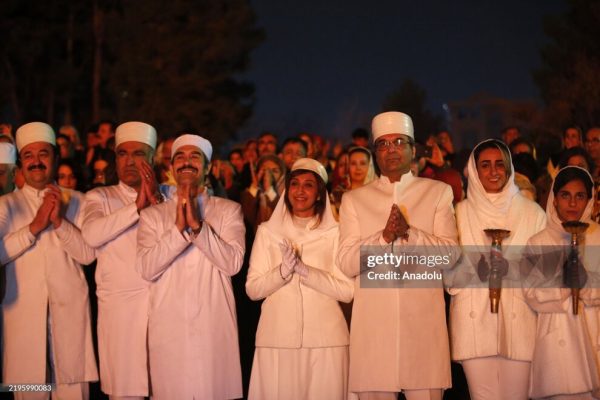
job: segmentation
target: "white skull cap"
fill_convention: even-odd
[[[10,143],[2,142],[0,142],[0,164],[15,164],[16,162],[16,149],[14,145]]]
[[[381,113],[375,116],[372,121],[372,129],[373,141],[375,141],[381,136],[389,134],[402,134],[410,137],[414,140],[414,130],[412,120],[410,116],[401,112],[392,111]]]
[[[16,132],[16,145],[19,152],[27,145],[36,142],[47,142],[54,146],[56,145],[55,133],[50,125],[42,122],[30,122],[18,128]]]
[[[115,148],[118,147],[122,143],[131,141],[140,142],[149,145],[153,150],[156,148],[157,140],[157,134],[155,128],[148,124],[142,122],[132,121],[130,122],[125,122],[117,127],[115,135]]]
[[[324,183],[328,183],[328,175],[325,169],[321,163],[313,159],[309,158],[301,158],[296,160],[292,166],[291,171],[300,170],[308,170],[314,172],[321,177]]]
[[[172,149],[171,153],[173,158],[179,148],[186,145],[191,145],[199,148],[203,152],[209,162],[211,160],[212,154],[213,149],[211,143],[206,139],[198,135],[192,134],[185,134],[175,139],[172,145]]]

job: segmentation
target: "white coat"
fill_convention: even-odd
[[[94,381],[98,379],[91,333],[88,287],[81,266],[94,261],[94,252],[83,240],[79,231],[82,196],[79,192],[67,191],[69,199],[66,215],[58,229],[54,229],[51,225],[36,237],[28,229],[42,202],[44,191],[25,185],[23,189],[0,197],[0,263],[6,267],[6,292],[2,302],[3,332],[3,383],[47,383],[47,343],[48,314],[50,315],[51,343],[56,382],[62,384]]]
[[[353,294],[353,282],[344,275],[335,264],[335,257],[338,247],[339,230],[328,207],[326,211],[330,213],[328,220],[321,223],[323,226],[311,231],[294,227],[289,213],[285,212],[284,221],[272,219],[283,213],[276,209],[271,220],[259,226],[253,246],[246,285],[247,294],[253,301],[266,298],[262,305],[261,315],[256,336],[256,347],[289,348],[307,348],[345,346],[349,344],[348,329],[338,301],[347,302],[351,301]],[[281,252],[279,245],[285,238],[301,248],[301,259],[309,268],[308,278],[300,278],[298,274],[293,274],[291,279],[283,280],[280,274]],[[283,197],[277,207],[284,208]]]
[[[88,244],[96,249],[97,258],[96,277],[98,304],[98,348],[102,391],[112,396],[148,396],[148,377],[146,336],[148,319],[149,289],[150,284],[140,276],[135,269],[137,234],[139,216],[135,202],[137,191],[121,182],[117,185],[97,188],[87,193],[83,213],[82,235]]]
[[[387,177],[383,176],[368,185],[346,193],[343,197],[340,212],[340,247],[338,259],[340,267],[347,276],[355,279],[354,303],[350,334],[350,390],[354,392],[375,391],[398,392],[403,389],[447,388],[451,386],[449,347],[445,315],[443,288],[404,289],[392,288],[360,288],[360,245],[377,245],[382,243],[382,231],[386,224],[394,199],[406,215],[410,226],[408,244],[398,239],[394,247],[399,250],[405,245],[432,246],[436,248],[448,248],[449,253],[456,250],[457,238],[452,200],[453,196],[450,186],[430,179],[414,177],[410,173],[403,175],[399,183],[391,183]]]
[[[143,210],[139,222],[136,267],[144,279],[152,282],[151,287],[148,338],[151,386],[154,399],[227,399],[242,397],[241,370],[239,356],[235,302],[230,278],[239,271],[243,262],[245,243],[245,230],[240,205],[234,202],[202,194],[198,199],[203,221],[201,231],[193,241],[186,239],[175,226],[176,208],[176,198]]]
[[[519,264],[524,247],[530,237],[545,227],[545,213],[536,203],[522,196],[514,183],[514,172],[508,177],[506,185],[499,194],[487,194],[479,179],[473,152],[468,162],[469,187],[467,199],[459,203],[456,208],[457,224],[461,245],[464,249],[462,258],[452,271],[448,280],[452,286],[448,291],[452,295],[450,309],[450,332],[452,355],[453,360],[462,360],[499,355],[512,360],[531,361],[534,343],[536,316],[525,302],[519,283]],[[478,282],[477,264],[481,253],[489,259],[491,239],[483,231],[488,228],[503,228],[511,231],[510,236],[502,241],[503,256],[509,261],[509,276],[517,282],[512,288],[506,287],[502,289],[498,314],[491,313],[490,309],[489,290],[486,283],[479,288],[465,287],[467,282]]]
[[[248,398],[263,399],[274,399],[317,398],[325,396],[331,399],[346,399],[348,388],[348,351],[349,337],[347,325],[338,301],[349,302],[353,294],[353,282],[337,268],[335,257],[338,249],[339,230],[328,202],[321,221],[316,227],[317,217],[305,219],[306,225],[296,223],[285,205],[285,191],[269,220],[259,226],[251,255],[246,288],[249,297],[254,300],[264,299],[256,336],[256,347]],[[285,240],[291,242],[308,270],[308,275],[302,278],[297,272],[284,281],[280,272],[282,257],[279,245]]]
[[[527,252],[530,256],[523,260],[530,265],[524,270],[530,271],[523,289],[527,303],[537,314],[537,325],[531,373],[530,398],[544,398],[552,396],[595,392],[597,398],[600,387],[599,362],[600,342],[600,291],[598,287],[600,268],[600,260],[597,255],[600,244],[600,226],[591,220],[594,199],[590,199],[582,220],[590,224],[579,246],[580,256],[588,275],[587,287],[581,289],[578,315],[573,315],[571,289],[561,288],[562,278],[562,266],[569,248],[571,237],[562,228],[553,203],[554,196],[551,190],[547,205],[548,227],[529,239]],[[536,254],[544,254],[540,257],[530,257]],[[561,252],[558,257],[554,251]]]

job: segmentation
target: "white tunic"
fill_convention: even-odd
[[[408,242],[398,239],[394,246],[399,252],[406,246],[428,246],[453,255],[449,268],[456,261],[457,237],[452,200],[453,196],[450,186],[430,179],[414,177],[408,173],[403,175],[399,183],[391,183],[385,175],[363,187],[348,192],[343,196],[340,212],[340,247],[338,259],[341,270],[348,276],[355,278],[354,303],[350,334],[350,391],[356,392],[375,391],[398,392],[405,389],[447,388],[451,386],[449,345],[446,324],[443,288],[362,288],[360,281],[360,245],[379,245],[394,200],[405,211],[410,227]]]
[[[338,247],[338,228],[328,204],[319,227],[311,229],[317,218],[312,219],[304,226],[295,224],[285,206],[283,193],[271,218],[259,226],[251,255],[246,290],[252,300],[266,299],[262,305],[261,315],[256,336],[256,347],[248,399],[310,399],[315,398],[346,399],[348,378],[348,350],[349,338],[347,326],[338,301],[349,302],[353,294],[353,282],[340,271],[336,264],[335,257]],[[282,279],[279,267],[282,261],[279,245],[285,239],[291,241],[301,254],[301,259],[308,267],[308,276],[301,278],[296,272],[287,280]]]
[[[239,356],[235,302],[230,278],[237,273],[242,266],[245,247],[245,231],[240,205],[231,201],[202,195],[198,198],[203,220],[202,229],[193,242],[186,239],[175,226],[176,200],[170,200],[142,211],[139,225],[136,267],[145,279],[152,281],[148,334],[149,356],[153,399],[229,399],[242,397],[241,371]]]
[[[587,287],[581,289],[578,315],[573,315],[571,289],[561,288],[563,263],[572,237],[562,229],[553,201],[554,196],[551,190],[547,205],[548,227],[528,240],[528,254],[544,254],[540,257],[526,257],[523,262],[528,264],[527,272],[533,267],[524,286],[524,292],[527,303],[537,314],[537,326],[531,372],[530,397],[535,398],[591,392],[597,397],[600,393],[599,355],[600,349],[600,290],[598,286],[600,270],[600,260],[598,256],[600,245],[600,225],[590,221],[594,199],[590,199],[582,219],[590,225],[580,242],[579,250],[581,259],[588,275]]]
[[[82,195],[77,192],[67,191],[70,196],[66,216],[57,230],[51,225],[36,237],[28,229],[42,202],[44,192],[25,185],[22,190],[0,197],[0,263],[6,267],[6,292],[2,302],[3,324],[3,383],[46,383],[48,313],[51,317],[53,366],[57,383],[74,383],[98,380],[91,333],[88,287],[80,265],[93,262],[94,250],[86,245],[78,228]]]
[[[452,286],[448,291],[452,295],[450,309],[450,332],[452,355],[452,360],[462,360],[499,355],[511,360],[530,361],[533,353],[536,319],[535,315],[526,303],[519,282],[519,262],[525,245],[530,237],[544,228],[546,219],[543,210],[534,202],[521,195],[514,183],[514,173],[509,176],[505,185],[500,193],[488,194],[479,179],[473,152],[468,163],[469,186],[467,199],[457,204],[456,211],[459,238],[464,250],[461,260],[446,278]],[[488,283],[481,284],[477,272],[477,265],[482,253],[489,260],[491,240],[483,230],[489,228],[500,228],[510,230],[510,236],[502,241],[503,256],[509,261],[509,271],[507,277],[513,279],[514,286],[502,288],[498,313],[491,313]],[[466,287],[466,282],[478,282],[478,288]]]
[[[97,188],[87,193],[84,205],[82,234],[87,243],[96,249],[97,258],[96,279],[98,303],[98,348],[102,391],[112,396],[148,396],[148,375],[146,337],[148,319],[149,283],[143,279],[135,269],[137,230],[139,217],[135,200],[138,192],[121,182],[117,185]]]

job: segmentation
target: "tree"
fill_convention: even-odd
[[[254,15],[246,0],[211,1],[181,0],[157,0],[144,3],[144,7],[139,7],[139,2],[134,0],[124,0],[120,10],[107,16],[107,47],[111,49],[112,57],[107,76],[107,106],[117,111],[118,119],[132,119],[144,117],[162,131],[172,132],[187,127],[194,127],[217,144],[228,139],[251,114],[254,88],[250,83],[238,81],[235,76],[249,66],[249,52],[262,40],[262,31],[255,28]],[[119,29],[113,29],[116,23]]]
[[[0,27],[0,58],[0,103],[3,109],[17,124],[32,118],[46,120],[53,124],[57,113],[63,113],[71,99],[73,82],[77,82],[81,78],[82,64],[72,56],[72,49],[80,46],[81,40],[73,38],[78,36],[73,25],[69,26],[69,22],[81,17],[82,9],[78,3],[65,0],[58,0],[54,2],[24,2],[17,0],[4,0],[0,5],[0,13],[3,17],[3,23]]]
[[[442,121],[441,117],[433,114],[426,106],[426,91],[415,82],[409,79],[405,79],[398,88],[387,96],[383,102],[382,111],[400,111],[409,115],[413,121],[416,137],[425,140],[429,136],[438,132],[441,128]]]
[[[142,3],[135,0],[97,0],[81,2],[68,0],[38,1],[3,0],[0,4],[0,12],[8,22],[0,28],[3,39],[0,43],[0,109],[11,115],[17,124],[33,118],[59,123],[69,119],[86,124],[101,118],[111,118],[120,121],[136,119],[146,121],[156,126],[159,132],[170,132],[189,127],[194,128],[218,144],[233,134],[252,113],[254,87],[249,83],[240,81],[239,74],[249,66],[249,54],[262,40],[264,32],[256,27],[255,16],[247,0],[146,0]]]
[[[600,125],[600,40],[600,0],[568,0],[568,9],[563,15],[545,18],[544,31],[553,40],[541,50],[543,66],[532,73],[547,107],[547,123],[561,129],[574,123],[585,128]]]

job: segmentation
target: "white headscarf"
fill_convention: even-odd
[[[314,221],[310,221],[304,229],[294,224],[292,215],[288,210],[285,201],[287,194],[284,190],[269,220],[264,223],[265,227],[277,238],[282,239],[287,239],[291,242],[299,244],[306,240],[311,240],[317,235],[324,233],[332,229],[337,229],[338,223],[336,222],[332,212],[327,191],[325,195],[325,209],[320,223],[316,225],[318,216],[314,215]],[[315,171],[310,171],[312,172],[318,175]]]
[[[565,231],[563,227],[554,203],[554,186],[557,178],[560,174],[569,169],[577,169],[583,171],[588,178],[592,186],[592,196],[589,198],[580,221],[583,222],[592,222],[591,218],[594,204],[594,186],[592,177],[587,170],[576,166],[567,166],[559,170],[553,181],[546,206],[547,222],[546,226],[550,234],[555,238],[569,239],[571,235]]]
[[[532,233],[530,227],[524,226],[529,223],[527,217],[519,214],[518,210],[510,211],[514,201],[530,201],[522,196],[514,181],[515,174],[509,149],[504,143],[494,139],[489,139],[478,144],[472,152],[468,161],[468,181],[467,198],[462,206],[465,214],[460,217],[464,220],[458,224],[462,244],[471,245],[484,245],[489,244],[491,240],[483,230],[491,228],[511,230],[511,234],[503,243],[525,244]],[[506,184],[499,193],[487,193],[479,178],[475,153],[480,146],[492,142],[499,148],[504,149],[509,156],[511,174],[507,178]]]
[[[477,145],[472,152],[469,158],[467,167],[468,169],[468,181],[467,198],[475,202],[479,208],[478,213],[489,218],[500,218],[506,215],[513,198],[519,191],[514,181],[515,174],[509,149],[504,143],[494,139],[490,139],[482,142]],[[505,185],[499,193],[488,193],[484,188],[479,178],[477,168],[477,161],[475,158],[475,153],[479,147],[488,143],[494,143],[498,147],[504,149],[509,156],[510,165],[505,167],[510,167],[511,173],[507,178]]]
[[[367,155],[368,159],[368,166],[367,173],[362,183],[365,185],[373,181],[376,177],[374,165],[373,155],[370,150],[364,147],[360,146],[356,146],[350,148],[347,155],[348,159],[347,173],[346,173],[350,189],[352,183],[351,181],[349,169],[350,169],[350,157],[353,153],[357,152],[361,152]]]

